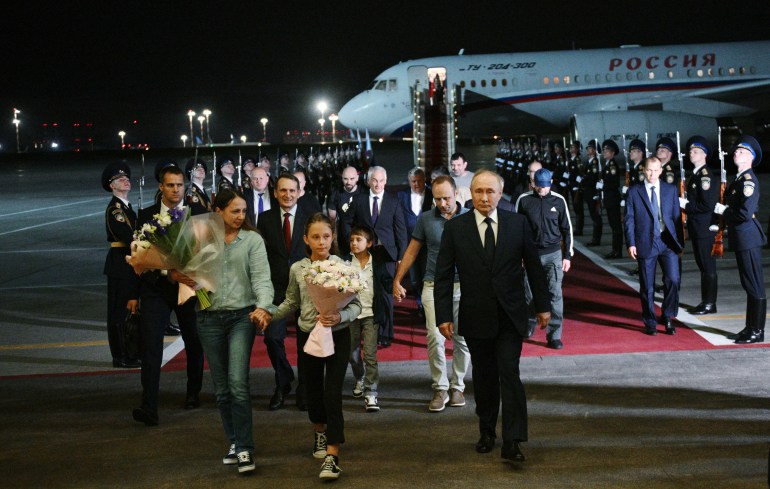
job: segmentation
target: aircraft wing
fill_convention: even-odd
[[[720,102],[732,103],[739,105],[743,105],[761,95],[766,95],[770,93],[770,79],[755,80],[742,83],[725,85],[696,90],[682,94],[683,97],[692,98],[702,98]]]

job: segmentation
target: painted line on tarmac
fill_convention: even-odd
[[[10,217],[23,214],[37,212],[46,210],[55,209],[76,205],[98,201],[102,201],[105,199],[102,197],[81,201],[58,205],[39,208],[16,212],[4,214],[0,214],[0,218]]]
[[[104,211],[97,212],[58,220],[21,228],[13,230],[0,233],[0,236],[21,232],[33,229],[38,228],[70,221],[104,214]]]
[[[71,288],[94,287],[106,287],[108,283],[104,282],[102,283],[80,284],[75,283],[71,284],[58,284],[36,285],[25,286],[5,287],[0,287],[0,291],[24,290],[41,289],[48,289]]]
[[[7,254],[30,253],[55,253],[72,252],[95,251],[109,249],[109,247],[92,247],[88,248],[69,248],[47,249],[23,250],[14,250],[0,251],[0,254]]]
[[[95,340],[93,341],[70,342],[31,344],[7,345],[0,345],[0,351],[12,351],[35,350],[49,349],[70,348],[100,346],[108,346],[108,340]],[[179,337],[164,337],[164,343],[171,343],[164,350],[164,357],[163,364],[164,364],[178,354],[184,347],[183,340]],[[174,345],[174,350],[169,352],[169,357],[167,360],[165,351],[169,349]],[[178,347],[177,343],[181,343],[181,348]]]

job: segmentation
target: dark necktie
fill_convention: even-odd
[[[654,218],[654,230],[656,236],[661,234],[660,217],[659,207],[658,205],[657,198],[655,190],[655,186],[651,186],[651,207]]]
[[[495,250],[495,243],[494,232],[492,226],[493,221],[489,216],[483,220],[487,225],[485,233],[485,238],[484,245],[485,253],[487,260],[490,264],[493,262]]]
[[[258,214],[261,214],[264,210],[264,206],[262,198],[264,194],[265,193],[258,193],[259,202],[258,205]]]
[[[286,212],[284,215],[283,227],[284,239],[287,252],[291,252],[291,226],[289,218],[290,218],[290,213]]]
[[[372,216],[371,218],[372,222],[372,226],[375,226],[378,218],[379,213],[378,206],[378,201],[379,197],[374,195],[373,199]]]

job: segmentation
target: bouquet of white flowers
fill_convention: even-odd
[[[212,212],[196,216],[189,216],[189,209],[180,210],[175,208],[166,213],[155,214],[152,219],[135,232],[134,241],[131,246],[131,256],[126,259],[138,275],[152,269],[175,269],[189,276],[199,284],[195,291],[180,282],[178,303],[182,304],[192,297],[197,296],[201,311],[211,305],[208,293],[217,290],[222,263],[222,252],[224,248],[224,225],[220,216]]]
[[[313,262],[303,269],[303,277],[306,282],[308,292],[315,307],[322,315],[332,314],[338,312],[351,302],[358,292],[366,288],[366,283],[360,279],[359,273],[349,262],[335,261],[327,259]],[[319,320],[311,332],[303,350],[310,355],[318,357],[326,357],[334,354],[334,347],[331,329],[323,326]]]

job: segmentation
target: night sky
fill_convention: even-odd
[[[606,2],[611,8],[589,2],[458,2],[285,2],[77,2],[16,2],[2,12],[3,26],[0,32],[6,60],[0,83],[0,122],[0,141],[4,152],[15,146],[15,129],[11,121],[14,106],[22,110],[22,147],[45,121],[69,126],[74,122],[93,122],[101,139],[113,137],[117,145],[119,129],[156,145],[180,145],[179,136],[190,131],[187,110],[211,109],[210,129],[214,142],[228,142],[230,135],[248,134],[250,141],[261,137],[260,117],[268,116],[268,136],[276,141],[286,129],[315,129],[320,115],[314,105],[323,98],[335,112],[386,68],[404,60],[430,56],[478,53],[602,48],[628,44],[647,45],[770,39],[770,2],[738,10],[726,10],[733,4],[724,2],[638,2],[646,8],[617,8],[626,2]]]

